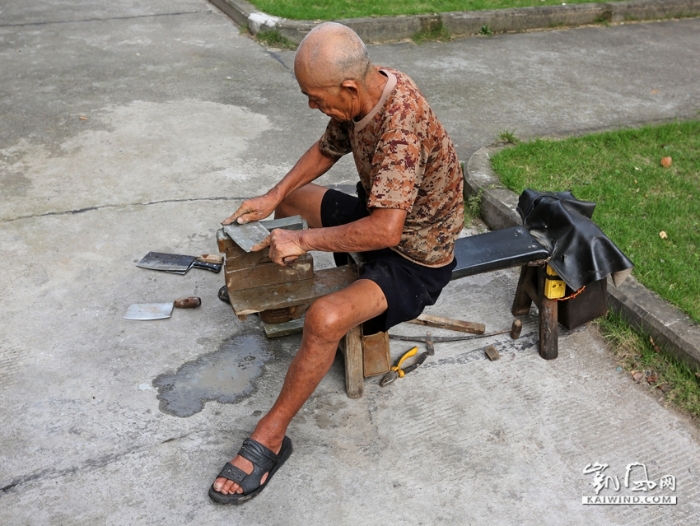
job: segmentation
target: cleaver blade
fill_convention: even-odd
[[[133,304],[129,306],[123,319],[138,320],[147,320],[166,319],[171,317],[172,312],[174,305],[173,301],[166,303]]]
[[[154,252],[150,252],[140,260],[135,266],[148,269],[164,271],[177,274],[186,274],[190,268],[199,268],[211,271],[217,273],[221,270],[222,264],[207,263],[199,260],[196,256],[173,254]]]
[[[234,223],[223,227],[224,230],[238,246],[247,252],[251,252],[251,247],[263,241],[271,233],[259,222],[258,221],[242,224]]]
[[[160,303],[153,303],[131,304],[128,308],[124,317],[125,319],[136,320],[153,320],[170,318],[174,308],[183,309],[193,309],[201,306],[201,298],[197,297],[180,298],[170,302]]]

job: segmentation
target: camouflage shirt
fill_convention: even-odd
[[[378,208],[400,209],[408,211],[399,245],[391,248],[408,259],[424,266],[441,267],[453,261],[454,243],[463,226],[463,178],[454,147],[445,130],[412,80],[397,70],[381,68],[388,80],[380,100],[369,114],[358,122],[341,122],[331,119],[320,141],[320,148],[323,153],[336,159],[352,151],[362,185],[368,197],[367,209]]]

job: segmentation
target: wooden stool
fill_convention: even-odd
[[[539,310],[539,353],[541,357],[548,360],[557,358],[558,354],[558,300],[547,298],[544,293],[547,261],[543,260],[537,260],[529,263],[521,267],[521,273],[517,287],[511,311],[514,317],[528,315],[531,304],[535,303]]]
[[[226,254],[224,276],[230,303],[235,315],[244,321],[249,314],[265,312],[267,318],[287,319],[281,315],[287,309],[294,318],[296,312],[302,314],[306,306],[319,298],[347,287],[357,279],[359,270],[359,258],[350,260],[350,264],[340,267],[314,271],[312,255],[306,254],[288,266],[280,266],[271,261],[268,256],[269,248],[256,252],[246,253],[221,230],[217,234],[219,251]],[[345,361],[346,392],[350,398],[360,398],[363,393],[363,378],[386,373],[391,368],[388,333],[379,333],[367,336],[362,335],[362,326],[352,329],[341,341],[339,346]],[[269,231],[283,223],[287,229],[289,220],[264,222]]]
[[[363,394],[364,378],[385,374],[390,370],[391,364],[388,332],[381,332],[367,336],[362,335],[362,326],[356,326],[340,341],[340,349],[344,356],[346,392],[348,397],[352,399],[361,398]]]

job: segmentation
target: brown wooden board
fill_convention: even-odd
[[[363,371],[364,377],[369,377],[387,373],[391,367],[391,362],[388,332],[380,332],[367,336],[363,336]]]
[[[423,325],[466,333],[477,334],[484,334],[485,330],[485,325],[481,323],[472,322],[441,317],[422,314],[417,318],[408,322],[410,323]]]
[[[347,396],[352,399],[362,398],[364,385],[363,378],[363,364],[362,335],[361,326],[357,326],[349,331],[341,341],[340,348],[344,355],[345,361],[345,370],[346,392]]]
[[[269,248],[264,248],[263,250],[255,252],[246,252],[232,242],[227,246],[226,253],[226,268],[235,269],[252,266],[260,262],[267,262],[271,261],[269,257]]]
[[[486,356],[492,361],[495,361],[500,359],[500,355],[498,351],[495,346],[491,345],[487,347],[486,346],[485,352]]]
[[[345,288],[357,279],[356,270],[348,266],[326,269],[316,271],[313,279],[304,280],[268,286],[258,287],[235,291],[229,294],[232,307],[236,315],[245,315],[267,310],[294,306],[309,303],[318,298]]]
[[[289,265],[282,266],[270,261],[266,263],[260,262],[252,266],[247,266],[236,268],[233,262],[225,268],[226,285],[229,295],[236,291],[252,288],[310,279],[314,277],[313,260],[311,254],[305,254]]]

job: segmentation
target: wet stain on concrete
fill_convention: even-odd
[[[151,384],[159,391],[157,397],[160,401],[160,410],[165,413],[180,417],[189,417],[202,410],[206,401],[216,401],[220,403],[235,403],[255,392],[255,379],[262,373],[264,365],[277,349],[279,343],[259,335],[238,335],[222,343],[218,351],[184,364],[173,374],[158,375]]]

